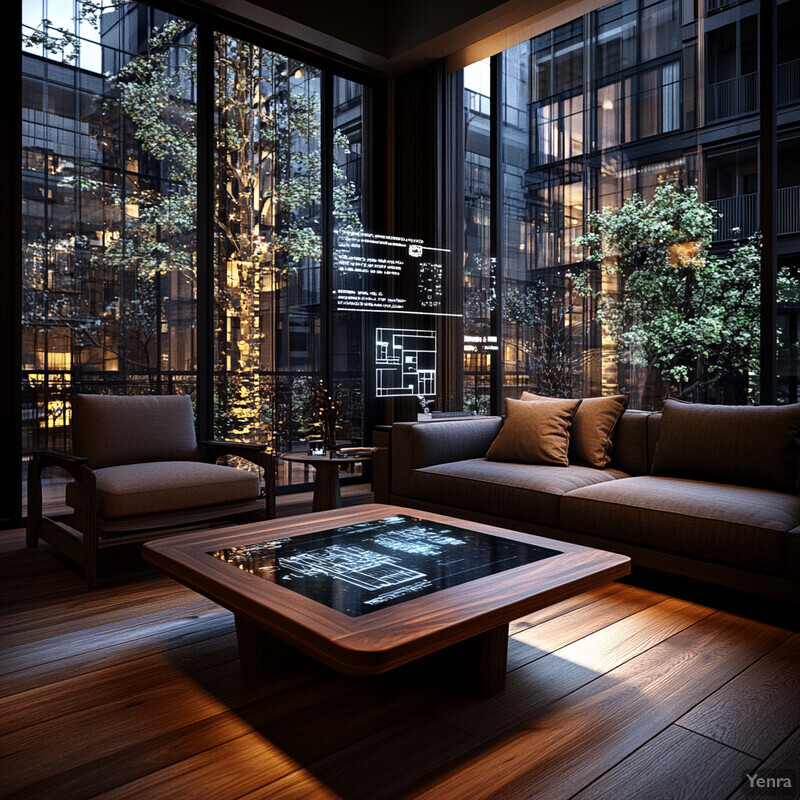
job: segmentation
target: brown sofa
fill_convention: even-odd
[[[800,498],[797,493],[797,434],[800,430],[800,407],[773,407],[774,413],[756,410],[752,407],[690,406],[665,408],[664,438],[659,449],[663,413],[625,411],[614,433],[611,465],[602,470],[574,464],[564,467],[490,461],[483,458],[504,422],[500,417],[482,417],[438,422],[398,423],[383,431],[383,443],[390,445],[389,474],[376,484],[389,486],[387,500],[397,505],[440,512],[627,554],[638,565],[795,603],[800,602]]]

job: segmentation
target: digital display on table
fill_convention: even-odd
[[[335,610],[354,617],[560,554],[559,551],[501,537],[403,515],[384,518],[292,537],[240,546],[209,553],[237,568],[284,587]]]

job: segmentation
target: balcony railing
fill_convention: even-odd
[[[734,117],[742,116],[757,111],[759,107],[759,73],[756,72],[708,85],[706,93],[706,118],[708,122]]]
[[[709,203],[723,215],[716,220],[716,228],[713,238],[715,242],[746,238],[760,230],[760,197],[759,192],[711,201]],[[800,185],[778,189],[777,196],[777,233],[781,235],[800,234]]]
[[[800,101],[800,58],[792,61],[778,64],[778,83],[777,87],[778,101],[779,105]]]
[[[738,4],[740,0],[706,0],[706,13],[711,14],[731,7]]]
[[[779,234],[795,234],[800,233],[800,186],[795,186],[778,189],[777,206],[777,225]]]

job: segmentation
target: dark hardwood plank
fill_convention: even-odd
[[[67,625],[67,632],[55,634],[52,626],[46,626],[48,635],[39,640],[29,641],[29,636],[24,636],[22,644],[9,644],[3,648],[2,673],[9,673],[25,669],[30,662],[41,664],[66,658],[81,652],[92,652],[96,654],[104,649],[122,646],[127,649],[130,642],[184,625],[193,623],[196,619],[217,617],[226,612],[208,601],[186,605],[168,608],[152,613],[144,613],[140,616],[129,615],[125,618],[76,630]]]
[[[78,711],[85,707],[87,697],[91,697],[93,705],[97,706],[112,702],[120,697],[120,687],[124,684],[125,692],[131,695],[145,690],[156,681],[165,679],[170,674],[175,679],[236,660],[237,656],[235,638],[229,620],[223,618],[214,624],[195,627],[195,636],[186,643],[176,644],[155,654],[119,663],[106,664],[104,668],[75,676],[68,668],[61,668],[46,684],[15,693],[0,699],[0,736],[5,734]]]
[[[677,721],[682,726],[761,759],[766,758],[773,749],[800,725],[800,635],[795,634]]]
[[[514,620],[510,625],[510,634],[514,635],[526,629],[561,616],[570,611],[589,605],[601,602],[626,588],[624,584],[615,582],[569,598],[537,611]]]
[[[139,616],[159,612],[167,614],[182,602],[196,605],[203,600],[196,595],[187,595],[183,589],[173,582],[164,582],[160,579],[149,586],[126,586],[125,592],[121,593],[118,587],[114,589],[74,592],[60,603],[61,612],[56,618],[48,613],[48,605],[31,604],[22,611],[4,614],[0,623],[0,647],[9,648],[22,644],[40,641],[48,637],[84,631],[88,628],[98,628],[111,623],[128,620],[134,620]]]
[[[295,770],[298,766],[293,759],[256,732],[251,732],[159,770],[151,772],[134,781],[95,795],[96,800],[141,800],[146,797],[161,800],[181,800],[204,797],[216,800],[234,800]]]
[[[151,626],[146,624],[130,630],[129,637],[117,636],[112,626],[109,638],[113,643],[106,641],[102,647],[86,647],[87,642],[79,636],[69,636],[63,643],[61,657],[53,658],[54,653],[39,643],[22,646],[17,650],[8,651],[15,656],[20,667],[17,671],[0,676],[0,697],[16,694],[61,681],[65,678],[99,671],[127,661],[162,653],[183,644],[216,635],[217,630],[232,629],[233,622],[230,614],[219,608],[210,608],[208,614],[194,615],[183,615],[180,606],[175,609],[175,618]]]
[[[716,612],[595,680],[530,716],[524,727],[500,736],[463,763],[456,764],[442,776],[432,777],[414,789],[412,797],[432,799],[457,796],[460,787],[464,798],[528,798],[533,786],[539,796],[552,800],[571,797],[675,721],[689,709],[788,637],[787,631]]]
[[[727,789],[743,800],[740,765],[749,756],[675,724],[706,705],[718,707],[719,718],[746,719],[767,758],[755,768],[795,768],[800,761],[800,728],[781,741],[769,725],[780,695],[793,698],[784,681],[796,679],[790,660],[797,637],[786,631],[637,588],[612,584],[566,599],[511,623],[510,658],[505,691],[481,701],[406,667],[372,678],[347,678],[318,665],[271,663],[267,679],[248,683],[241,674],[231,614],[138,562],[118,568],[115,584],[88,591],[81,577],[45,549],[25,551],[23,531],[0,533],[0,671],[0,797],[69,800],[97,797],[167,797],[372,800],[433,797],[438,800],[596,797],[633,797],[657,800],[695,797],[712,800]],[[765,703],[751,701],[748,688],[764,683]],[[1,674],[9,656],[15,671]]]
[[[523,629],[513,636],[510,650],[509,669],[517,668],[534,659],[537,655],[556,650],[665,600],[666,596],[634,587],[612,584],[617,587],[617,591],[598,602],[581,606],[553,619],[545,619],[541,624]]]
[[[346,694],[349,688],[345,682],[323,680],[319,671],[306,671],[301,674],[288,672],[282,676],[272,676],[271,681],[249,697],[245,695],[227,699],[228,710],[164,732],[160,726],[153,725],[153,738],[123,742],[121,746],[100,757],[75,765],[59,764],[66,769],[50,771],[47,763],[42,779],[21,788],[15,793],[15,797],[37,800],[46,798],[80,800],[130,784],[138,785],[152,774],[165,771],[158,780],[166,780],[166,776],[180,770],[180,765],[210,752],[215,753],[220,746],[251,734],[259,727],[284,728],[295,716],[319,719],[321,711],[328,707],[338,696]],[[215,796],[196,791],[184,796]],[[260,765],[255,762],[250,768],[257,773]],[[265,741],[270,742],[277,738],[262,735]]]
[[[687,629],[713,612],[709,609],[676,599],[669,599],[629,616],[553,653],[538,650],[538,659],[508,674],[506,688],[502,694],[482,702],[462,703],[455,699],[445,700],[432,709],[433,713],[480,737],[502,733],[536,719],[542,708],[593,681],[603,674],[638,656],[682,630]],[[643,601],[648,601],[651,593],[643,592]]]
[[[336,797],[357,800],[385,800],[402,796],[425,776],[447,769],[447,765],[475,751],[480,741],[424,711],[398,722],[389,720],[369,738],[341,750],[319,761],[303,761],[305,774],[310,774],[335,793]],[[300,776],[291,774],[274,784],[270,784],[262,797],[297,797],[293,793]],[[461,800],[469,797],[470,786],[462,782],[451,795],[440,795],[437,800]],[[408,797],[416,797],[413,791]]]
[[[795,797],[797,795],[798,765],[800,765],[800,729],[797,729],[763,761],[756,771],[765,774],[763,770],[774,770],[773,776],[792,774],[795,788]],[[750,782],[746,776],[737,790],[728,800],[745,800],[754,796],[746,791],[750,787]],[[751,776],[755,774],[751,772]]]
[[[758,766],[758,760],[680,727],[673,725],[652,739],[577,795],[571,800],[641,800],[645,798],[668,798],[672,800],[724,800],[739,784],[742,775]]]
[[[156,736],[178,735],[182,729],[206,722],[248,702],[258,707],[261,699],[273,695],[277,689],[286,692],[308,682],[313,673],[288,674],[281,681],[275,680],[254,685],[243,681],[238,661],[230,661],[207,670],[202,670],[188,677],[167,663],[149,686],[129,694],[124,691],[108,702],[96,705],[91,702],[91,686],[87,687],[88,702],[80,710],[15,731],[0,738],[0,773],[6,776],[4,790],[12,792],[47,779],[54,780],[63,773],[127,753],[135,752]],[[348,686],[328,681],[321,687],[326,698],[346,690]],[[313,701],[315,693],[306,687],[300,699],[293,699],[292,707],[298,709]],[[42,753],[42,742],[59,741],[59,746]],[[238,736],[248,733],[253,729],[245,722],[245,727],[239,729]],[[268,702],[269,713],[273,713],[274,699]],[[118,737],[114,732],[125,733]]]

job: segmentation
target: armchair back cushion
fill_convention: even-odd
[[[797,494],[798,458],[798,438],[800,434],[800,404],[781,406],[733,406],[689,404],[667,399],[664,405],[652,469],[652,474],[690,478],[746,486],[761,487]]]
[[[72,405],[72,420],[73,454],[88,458],[88,467],[95,469],[125,464],[166,461],[197,461],[198,453],[191,400],[188,395],[155,396],[76,395]]]

